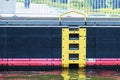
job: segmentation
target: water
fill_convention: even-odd
[[[87,70],[83,69],[77,70],[73,70],[63,69],[65,70],[61,70],[45,71],[14,71],[4,72],[0,72],[0,80],[120,80],[120,71],[112,70],[99,70],[91,69]]]

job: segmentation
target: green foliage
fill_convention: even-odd
[[[24,2],[24,0],[16,0],[16,2]]]
[[[49,1],[48,4],[49,6],[62,8],[67,8],[67,4],[57,2],[53,2]]]
[[[87,2],[86,0],[80,0],[76,1],[71,1],[70,6],[71,9],[76,10],[78,10],[85,9],[83,10],[88,9],[90,8],[90,6]]]
[[[108,8],[102,8],[98,10],[101,12],[99,13],[106,14],[110,14],[115,15],[116,14],[120,14],[120,9],[116,9]]]

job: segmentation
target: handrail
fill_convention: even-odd
[[[63,16],[65,15],[73,12],[84,16],[85,26],[86,24],[86,15],[83,13],[76,11],[68,11],[70,12],[66,12],[60,15],[59,18],[60,25],[61,25],[62,17]]]

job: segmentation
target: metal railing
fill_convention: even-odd
[[[97,16],[102,15],[120,15],[120,0],[16,0],[16,3],[12,5],[16,5],[15,6],[14,14],[17,15],[39,15],[43,16],[42,15],[48,16],[52,15],[50,16],[59,16],[59,15],[72,10],[81,12],[86,13],[88,15],[99,15]],[[0,7],[0,10],[4,10],[5,9],[1,9],[1,8],[5,5],[1,6]],[[3,11],[0,11],[0,14],[5,14],[1,12]],[[15,2],[15,0],[12,0],[11,1],[12,2],[13,1]],[[3,3],[1,2],[0,2],[1,5]],[[10,4],[11,4],[11,3],[7,3]],[[7,9],[9,9],[8,7]],[[9,1],[11,0],[8,0]]]

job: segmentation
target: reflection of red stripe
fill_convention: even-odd
[[[50,58],[36,59],[29,59],[25,58],[27,59],[19,58],[20,59],[16,58],[18,59],[14,58],[3,58],[1,59],[0,60],[0,65],[7,66],[61,66],[62,62],[60,58],[54,58],[50,59]],[[87,62],[88,67],[89,66],[99,65],[97,66],[101,65],[106,66],[119,65],[120,67],[120,58],[95,58],[93,59],[87,59],[86,64]]]
[[[16,71],[9,71],[9,73],[8,74],[4,74],[4,76],[0,76],[0,80],[3,78],[10,77],[27,77],[28,75],[28,77],[32,76],[30,77],[35,76],[48,75],[48,74],[53,75],[61,75],[62,71],[61,73],[61,70],[55,70],[51,71],[44,71],[46,72],[42,71],[32,71],[34,72],[31,71],[32,74],[26,74],[25,75],[26,71],[20,71],[20,73]],[[14,79],[17,80],[19,79]],[[21,78],[20,80],[22,80]],[[2,74],[2,73],[1,72],[1,74]],[[12,78],[12,80],[13,80],[13,79]]]

